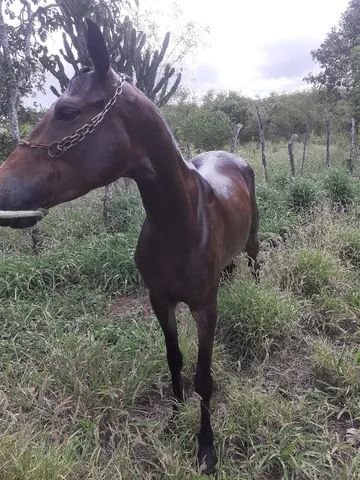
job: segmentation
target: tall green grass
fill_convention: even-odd
[[[189,479],[200,478],[195,461],[196,434],[199,422],[199,400],[192,387],[197,355],[196,325],[186,309],[178,308],[180,342],[184,357],[186,403],[180,408],[177,432],[169,436],[165,431],[172,408],[170,381],[161,329],[151,312],[132,258],[144,214],[139,198],[131,185],[129,193],[121,186],[114,190],[110,221],[102,217],[102,191],[53,209],[39,226],[43,241],[39,254],[32,255],[29,233],[0,230],[0,480],[38,480]],[[269,144],[270,184],[263,183],[259,151],[255,144],[239,147],[255,168],[261,230],[260,283],[256,285],[243,261],[239,261],[233,279],[221,285],[219,296],[219,317],[213,363],[214,391],[212,406],[215,437],[219,460],[219,479],[259,480],[278,479],[305,479],[314,480],[357,479],[360,466],[360,452],[346,441],[346,429],[360,426],[359,353],[360,325],[359,216],[360,189],[358,180],[344,173],[340,145],[333,149],[334,169],[325,170],[322,145],[311,143],[304,175],[291,179],[285,144]],[[299,172],[300,147],[295,150]]]

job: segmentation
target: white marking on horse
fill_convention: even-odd
[[[226,197],[230,197],[232,193],[233,182],[230,177],[222,172],[222,166],[227,162],[222,160],[217,154],[213,153],[214,154],[207,154],[206,158],[207,157],[198,169],[199,172],[217,193],[222,196]],[[242,159],[236,158],[241,163],[246,164]]]

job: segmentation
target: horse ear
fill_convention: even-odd
[[[100,78],[105,78],[109,70],[110,66],[109,55],[105,41],[102,33],[99,27],[93,22],[88,18],[86,19],[87,25],[87,47],[96,72]]]

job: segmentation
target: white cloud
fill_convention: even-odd
[[[188,62],[187,67],[192,73],[185,78],[194,78],[195,85],[189,85],[203,91],[208,88],[202,66],[206,66],[211,74],[211,88],[240,90],[246,95],[263,95],[273,90],[292,90],[303,86],[302,78],[310,70],[315,68],[310,55],[310,50],[318,47],[332,27],[338,23],[341,13],[347,8],[348,0],[302,0],[302,2],[287,0],[224,0],[220,2],[213,2],[202,0],[178,0],[185,19],[198,23],[201,27],[210,26],[209,45],[201,48],[195,62]],[[141,4],[143,8],[150,8],[154,3],[161,14],[156,18],[165,30],[171,28],[170,18],[173,6],[166,0],[142,0]],[[270,71],[278,69],[276,78],[271,78]],[[291,68],[292,74],[286,77],[286,68]],[[295,57],[292,49],[298,41]],[[213,74],[216,70],[217,82],[213,82]],[[295,76],[297,60],[300,68]]]
[[[183,10],[182,21],[197,22],[204,37],[205,45],[200,47],[195,58],[188,58],[185,64],[184,82],[189,87],[201,93],[209,89],[234,89],[251,96],[263,96],[272,91],[291,91],[306,86],[301,80],[307,72],[316,68],[311,59],[310,50],[318,47],[332,27],[338,23],[341,13],[347,8],[348,0],[302,0],[301,2],[289,0],[225,0],[219,2],[212,2],[208,0],[177,0],[177,4]],[[177,10],[169,0],[141,0],[140,7],[143,12],[150,10],[154,12],[154,20],[160,25],[161,33],[177,29]],[[50,93],[38,99],[41,103],[47,106],[54,100],[54,96]],[[210,27],[210,34],[205,34],[206,27]],[[53,46],[59,43],[57,38]]]

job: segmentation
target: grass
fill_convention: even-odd
[[[263,288],[255,284],[252,279],[239,278],[221,290],[219,297],[219,311],[220,319],[218,329],[219,339],[224,342],[232,355],[237,359],[243,357],[262,359],[274,348],[280,348],[282,340],[287,337],[296,326],[299,306],[295,299],[275,289]]]
[[[0,265],[0,480],[25,480],[201,479],[194,460],[200,401],[193,395],[192,384],[197,352],[196,328],[186,309],[179,308],[178,315],[187,402],[180,407],[178,432],[170,436],[164,431],[172,409],[170,383],[162,334],[145,298],[145,292],[135,268],[132,257],[144,213],[133,185],[127,192],[121,183],[112,201],[110,222],[102,217],[102,191],[56,208],[40,223],[41,247],[38,256],[32,253],[30,233],[0,230]],[[214,429],[219,460],[219,479],[259,480],[292,479],[325,480],[359,478],[360,451],[346,441],[346,429],[360,427],[359,348],[360,335],[359,240],[359,181],[344,174],[340,146],[333,149],[333,158],[339,158],[332,171],[324,171],[322,146],[312,143],[303,177],[290,178],[285,145],[269,144],[271,183],[263,185],[258,148],[251,144],[239,147],[257,171],[257,191],[261,221],[261,283],[255,284],[241,258],[234,277],[220,286],[219,319],[213,366],[215,389],[212,405]]]

